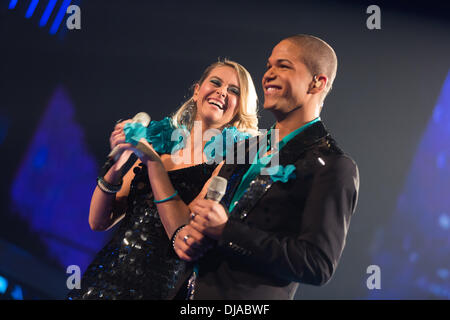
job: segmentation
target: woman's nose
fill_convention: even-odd
[[[217,88],[216,93],[220,95],[219,96],[225,97],[226,95],[227,89],[224,87],[219,87],[221,88]]]

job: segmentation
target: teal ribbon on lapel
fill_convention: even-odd
[[[261,169],[267,166],[273,156],[273,154],[268,155],[260,158],[258,155],[266,153],[259,150],[258,151],[251,165],[247,171],[244,175],[230,203],[229,210],[227,211],[232,212],[235,206],[249,187],[251,182],[261,173]],[[313,124],[321,120],[322,118],[318,117],[297,129],[292,132],[282,139],[278,144],[278,152],[291,140],[307,128]],[[268,136],[271,134],[271,130],[275,127],[273,126],[269,132]],[[268,144],[266,151],[268,151],[270,147]],[[291,168],[287,170],[292,170]],[[270,141],[270,138],[267,139]]]
[[[284,166],[280,165],[267,168],[267,171],[271,177],[271,178],[274,182],[279,181],[283,182],[284,183],[288,182],[288,180],[297,178],[295,172],[296,168],[294,165],[290,164],[286,166]]]

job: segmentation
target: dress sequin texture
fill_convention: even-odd
[[[186,268],[186,263],[180,260],[172,248],[170,241],[161,222],[153,197],[147,173],[147,168],[141,164],[134,169],[135,176],[131,184],[127,212],[108,244],[99,252],[84,274],[81,283],[81,289],[74,289],[69,292],[68,299],[79,299],[167,299],[177,284]],[[199,193],[206,182],[210,177],[216,165],[202,164],[173,171],[168,173],[173,185],[185,203],[190,203]]]

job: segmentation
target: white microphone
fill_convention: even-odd
[[[209,185],[205,199],[212,200],[216,202],[220,202],[222,198],[225,194],[227,185],[227,179],[219,176],[214,176],[211,180]],[[193,272],[188,282],[188,286],[187,299],[189,300],[193,300],[194,291],[196,286],[197,273]],[[191,213],[191,218],[195,217],[195,213]],[[187,238],[189,235],[185,235],[185,242]]]
[[[139,123],[146,127],[148,126],[151,120],[151,117],[145,112],[139,112],[141,113],[137,113],[132,119],[132,123]],[[108,157],[114,159],[114,161],[117,161],[121,155],[122,155],[123,151],[120,151],[120,145],[116,145],[109,154]]]
[[[218,202],[220,202],[222,198],[225,194],[227,185],[227,179],[224,178],[219,176],[214,176],[211,181],[209,185],[208,190],[206,195],[206,199],[211,200]]]

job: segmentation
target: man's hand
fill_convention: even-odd
[[[216,240],[219,239],[222,234],[223,230],[228,219],[228,215],[222,205],[214,201],[202,199],[194,201],[190,206],[191,210],[191,219],[190,223],[181,229],[176,236],[174,243],[174,247],[175,251],[180,258],[186,261],[195,261],[202,257],[205,252],[211,249]]]
[[[178,232],[174,242],[174,247],[175,251],[179,257],[183,260],[188,261],[193,261],[197,260],[203,256],[203,254],[213,246],[213,241],[202,234],[196,230],[190,225],[187,225]]]
[[[202,199],[194,202],[190,207],[192,212],[190,225],[196,230],[201,233],[217,241],[221,236],[223,232],[224,227],[228,220],[228,216],[223,206],[219,203],[211,200]]]

